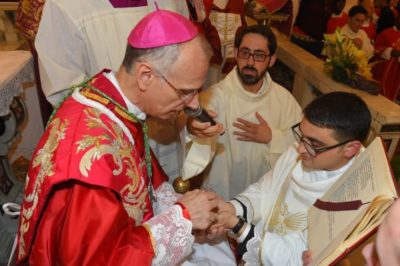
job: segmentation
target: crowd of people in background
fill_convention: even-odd
[[[391,100],[396,101],[400,100],[400,81],[397,74],[400,69],[399,61],[400,41],[399,35],[400,29],[399,15],[400,9],[400,5],[398,0],[360,0],[353,6],[349,9],[345,11],[346,0],[316,1],[318,0],[302,0],[300,6],[299,13],[293,27],[293,32],[291,37],[292,41],[304,49],[318,57],[322,57],[324,34],[333,34],[336,29],[340,29],[341,33],[346,37],[352,39],[356,47],[363,50],[367,55],[371,63],[374,63],[372,68],[373,78],[382,83],[380,93]]]

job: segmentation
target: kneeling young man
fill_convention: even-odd
[[[230,229],[237,239],[239,246],[239,253],[247,265],[303,265],[302,254],[307,248],[307,212],[310,206],[327,191],[350,166],[363,147],[362,143],[366,138],[371,124],[371,115],[365,103],[357,95],[341,92],[336,92],[324,95],[310,103],[304,110],[302,121],[291,128],[297,141],[278,160],[274,168],[263,176],[258,182],[251,185],[222,208],[219,214],[219,223]]]

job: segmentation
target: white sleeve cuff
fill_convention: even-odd
[[[251,228],[251,224],[247,223],[246,222],[246,226],[243,232],[237,240],[238,243],[242,243],[246,238],[249,233]]]
[[[242,216],[242,218],[244,213],[243,208],[240,203],[239,204],[236,200],[232,200],[228,202],[230,203],[234,206],[236,213],[237,216],[241,216]],[[247,220],[247,217],[243,217],[246,218]]]

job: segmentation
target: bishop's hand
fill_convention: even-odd
[[[224,132],[224,128],[222,124],[218,123],[217,124],[213,126],[208,122],[204,123],[197,120],[192,117],[188,117],[187,120],[187,127],[188,131],[190,134],[200,138],[211,137],[221,134]],[[216,113],[210,110],[207,110],[207,113],[213,118],[217,117]]]

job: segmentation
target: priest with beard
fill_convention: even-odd
[[[184,163],[183,176],[187,178],[200,173],[205,169],[202,177],[203,186],[210,187],[226,200],[235,196],[269,170],[281,153],[293,143],[294,139],[290,129],[292,125],[298,123],[301,118],[301,108],[289,91],[274,82],[267,71],[275,63],[276,37],[266,26],[255,25],[243,29],[236,35],[234,52],[237,66],[221,81],[200,94],[201,105],[207,109],[217,113],[216,121],[224,125],[225,134],[208,138],[197,129],[208,126],[192,119],[188,121],[188,129],[193,135],[204,137],[200,139],[194,138]]]

